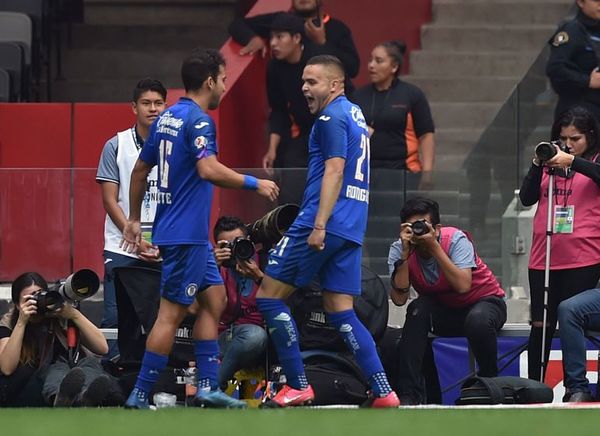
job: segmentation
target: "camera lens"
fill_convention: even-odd
[[[540,142],[535,148],[535,153],[538,159],[543,162],[547,161],[553,158],[557,153],[556,149],[552,143],[546,142]]]
[[[254,244],[249,240],[245,238],[237,238],[233,241],[232,250],[232,256],[238,260],[242,260],[243,261],[251,259],[253,257],[255,250]]]
[[[425,220],[419,220],[412,223],[411,227],[414,235],[419,236],[421,236],[429,232],[429,229]]]

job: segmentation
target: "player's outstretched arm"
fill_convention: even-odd
[[[279,194],[279,188],[274,182],[263,179],[257,179],[251,176],[240,174],[219,162],[214,154],[197,161],[196,167],[199,175],[204,179],[218,186],[227,188],[255,190],[258,194],[268,198],[269,200],[274,201]]]

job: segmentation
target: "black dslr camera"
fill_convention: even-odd
[[[229,248],[231,251],[231,258],[223,262],[223,266],[228,267],[234,267],[237,261],[243,261],[250,260],[253,256],[255,252],[255,248],[254,244],[261,244],[263,248],[267,249],[274,245],[280,240],[284,233],[293,223],[299,212],[299,206],[295,204],[286,204],[275,208],[253,223],[245,225],[248,238],[238,237],[228,243],[221,246],[221,248]]]
[[[231,251],[231,257],[223,262],[224,267],[234,267],[237,261],[245,261],[250,260],[253,256],[255,252],[255,247],[252,241],[246,238],[242,237],[238,237],[233,240],[228,242],[221,247],[224,248],[229,248]]]
[[[42,315],[53,312],[63,307],[66,301],[73,303],[77,303],[92,296],[98,291],[100,283],[99,277],[94,271],[87,269],[82,269],[70,275],[65,281],[58,284],[48,290],[42,290],[33,294],[32,297],[37,303],[37,314]]]
[[[559,147],[563,152],[570,153],[570,148],[565,144],[560,141],[555,141],[547,142],[543,141],[538,144],[535,148],[535,155],[541,162],[545,162],[553,158],[557,153],[555,145]]]
[[[426,234],[429,232],[429,228],[425,219],[421,219],[416,221],[411,224],[412,231],[415,236],[421,236]]]

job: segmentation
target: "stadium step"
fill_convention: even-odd
[[[421,88],[431,101],[442,102],[453,102],[457,101],[472,102],[504,102],[518,81],[518,77],[503,77],[496,75],[492,77],[466,76],[468,75],[456,76],[448,76],[446,72],[442,70],[443,75],[435,76],[424,75],[416,76],[411,75],[404,78],[406,81],[416,85]]]
[[[133,87],[142,77],[154,77],[160,80],[168,87],[181,87],[180,70],[181,62],[195,46],[220,47],[228,37],[227,27],[233,19],[235,11],[235,0],[85,0],[84,5],[85,23],[74,25],[71,45],[63,50],[62,77],[53,82],[53,101],[93,102],[122,102],[130,100]]]
[[[169,26],[189,25],[208,26],[215,22],[230,23],[233,18],[233,13],[236,0],[139,0],[135,1],[127,0],[84,0],[84,10],[85,22],[89,24],[109,24],[128,25],[151,24]]]
[[[481,51],[500,50],[498,51],[514,50],[537,51],[541,50],[556,28],[556,24],[543,25],[539,24],[526,26],[509,25],[493,24],[489,23],[458,25],[442,24],[424,25],[421,32],[422,48],[429,50],[468,51],[466,50]]]
[[[444,24],[469,24],[486,22],[495,24],[501,16],[503,21],[526,26],[539,24],[543,25],[553,21],[564,13],[565,0],[506,0],[502,2],[479,2],[471,0],[439,0],[434,2],[433,15],[435,21]]]
[[[418,50],[410,53],[410,71],[413,76],[426,76],[443,74],[447,76],[499,76],[503,77],[512,76],[518,76],[527,69],[537,55],[538,51],[512,52],[514,51],[460,52],[452,51]]]

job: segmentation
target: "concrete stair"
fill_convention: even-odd
[[[502,264],[500,256],[501,221],[506,199],[501,197],[496,181],[516,172],[514,164],[515,138],[514,119],[504,113],[496,120],[499,111],[541,52],[558,24],[568,13],[573,4],[572,0],[433,0],[433,21],[421,28],[421,49],[410,53],[410,74],[401,78],[420,87],[428,97],[436,128],[436,160],[433,191],[419,193],[439,201],[443,223],[474,231],[475,244],[480,255],[499,277],[502,273]],[[389,245],[398,233],[400,222],[398,214],[405,196],[390,182],[387,186],[379,180],[378,186],[372,186],[370,197],[370,219],[364,248],[372,268],[382,275],[387,276],[387,256]],[[473,204],[463,163],[490,124],[495,121],[493,134],[498,138],[506,138],[507,164],[502,160],[501,169],[506,168],[506,174],[496,175],[487,204]],[[519,87],[520,96],[528,103],[519,105],[519,122],[526,124],[536,123],[541,111],[552,111],[552,106],[537,101],[537,96],[547,89],[547,81],[542,73],[528,76],[528,81]],[[485,230],[472,228],[469,219],[472,210],[487,207]],[[407,197],[418,193],[406,192]]]
[[[461,141],[460,156],[452,143],[447,146],[444,141],[447,129],[451,129],[455,138],[461,136],[461,130],[478,131],[482,132],[493,119],[499,109],[523,76],[550,37],[557,24],[567,13],[572,5],[571,0],[519,0],[433,0],[433,21],[422,28],[422,49],[411,53],[410,74],[405,79],[423,89],[430,102],[436,126],[436,169],[445,170],[456,168],[469,150],[465,140]],[[478,139],[470,135],[469,140],[473,146]]]
[[[162,81],[166,87],[181,87],[180,66],[183,59],[196,46],[219,48],[228,37],[227,28],[234,17],[235,0],[175,0],[85,0],[85,23],[74,25],[71,45],[64,50],[63,67],[63,80],[54,81],[53,101],[105,102],[121,102],[130,100],[133,86],[143,77],[152,77]]]

